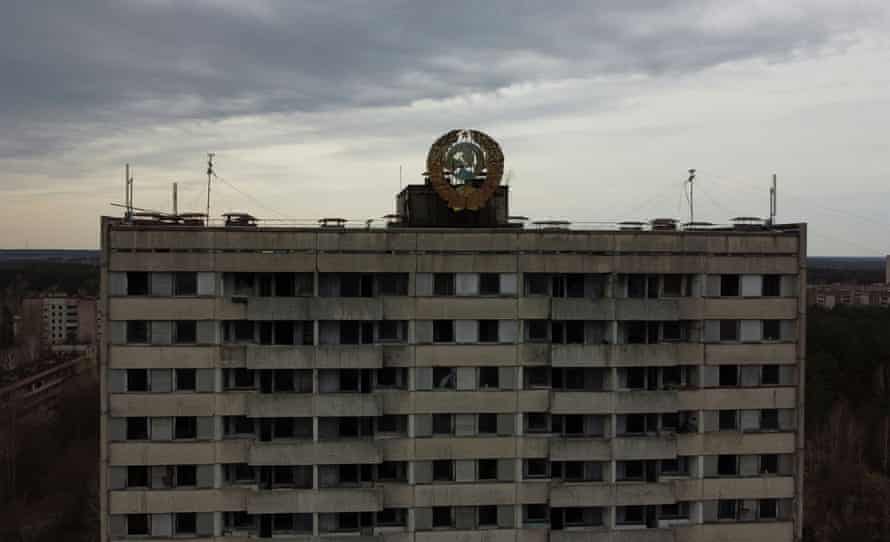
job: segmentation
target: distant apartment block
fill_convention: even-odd
[[[873,306],[890,307],[890,284],[879,283],[870,285],[852,284],[811,285],[807,287],[807,303],[812,306],[818,306],[829,309],[839,306]]]
[[[41,343],[46,346],[69,344],[94,344],[97,339],[97,326],[98,322],[95,298],[54,294],[25,298],[22,302],[22,314],[16,329],[17,334],[39,333]]]

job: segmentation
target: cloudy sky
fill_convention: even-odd
[[[123,201],[123,164],[134,166],[137,206],[168,211],[172,181],[180,182],[180,208],[199,211],[203,206],[207,151],[216,152],[215,213],[242,209],[267,218],[376,217],[391,212],[402,166],[405,182],[418,182],[429,144],[449,128],[478,128],[498,139],[504,149],[512,193],[512,214],[593,222],[687,216],[682,185],[688,168],[697,168],[696,219],[723,222],[736,215],[767,215],[769,176],[779,175],[779,220],[809,222],[811,255],[884,255],[890,251],[890,4],[886,0],[584,1],[339,1],[311,2],[142,0],[57,2],[5,1],[0,34],[0,248],[96,248],[100,215],[121,213],[108,203]]]

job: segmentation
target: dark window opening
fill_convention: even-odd
[[[762,296],[767,297],[777,297],[781,295],[781,275],[764,275],[762,278]]]
[[[736,520],[737,501],[733,500],[718,500],[718,508],[717,517],[721,520]]]
[[[497,320],[478,320],[478,330],[479,342],[487,343],[498,342],[499,338],[498,330],[499,324]]]
[[[545,296],[550,294],[550,279],[548,275],[535,273],[535,274],[525,274],[526,284],[526,296],[537,295],[543,295]]]
[[[435,528],[446,528],[452,526],[452,511],[451,507],[437,506],[432,508],[432,526]]]
[[[668,274],[663,275],[662,284],[663,288],[662,295],[665,297],[681,297],[683,294],[683,275],[677,274]]]
[[[487,505],[489,506],[478,506],[478,523],[479,527],[488,527],[497,526],[497,506]]]
[[[761,474],[778,474],[778,454],[765,454],[760,456],[760,468],[759,470]]]
[[[274,343],[277,345],[291,345],[295,344],[294,322],[290,321],[276,321],[274,324]]]
[[[724,431],[733,431],[738,429],[738,413],[734,410],[719,410],[719,430]]]
[[[627,296],[630,298],[646,298],[646,285],[647,283],[645,275],[628,275],[627,280],[627,287],[628,291]]]
[[[177,344],[193,344],[197,342],[197,322],[194,320],[187,320],[183,321],[174,321],[174,342]]]
[[[579,321],[574,320],[565,322],[566,336],[566,344],[584,344],[585,340],[584,331],[584,321]]]
[[[126,327],[127,343],[149,343],[149,322],[141,320],[131,320],[126,322]]]
[[[454,481],[454,463],[450,460],[434,460],[432,463],[432,469],[433,473],[432,476],[434,481]]]
[[[284,273],[274,273],[275,292],[275,296],[280,297],[293,297],[295,293],[294,288],[294,278],[293,274],[284,272]]]
[[[255,340],[254,333],[254,322],[247,320],[238,320],[233,323],[234,327],[234,338],[236,342],[252,342]]]
[[[197,419],[192,416],[179,416],[174,418],[175,421],[174,426],[174,439],[193,439],[197,437]]]
[[[384,320],[379,322],[378,327],[378,334],[380,342],[396,342],[401,340],[401,335],[400,331],[402,322],[393,320]]]
[[[126,436],[127,440],[144,440],[148,439],[148,419],[144,417],[128,417],[126,424]]]
[[[146,272],[127,272],[127,295],[136,296],[144,296],[149,294],[149,274]]]
[[[196,388],[196,369],[175,369],[176,390],[181,391],[194,391]]]
[[[438,435],[450,435],[453,431],[453,418],[451,414],[440,414],[432,414],[432,433]]]
[[[527,459],[525,462],[525,477],[529,479],[541,478],[545,478],[549,477],[549,462],[545,459]]]
[[[721,296],[726,297],[740,296],[740,275],[721,275]]]
[[[739,370],[737,365],[719,365],[719,386],[738,386],[739,382]]]
[[[763,320],[763,340],[768,341],[777,341],[781,339],[781,331],[780,320]]]
[[[479,291],[480,295],[496,295],[500,294],[500,275],[497,273],[480,273],[479,278]]]
[[[733,455],[718,455],[718,475],[723,476],[734,476],[738,474],[738,463],[737,456]]]
[[[497,434],[497,414],[478,414],[478,434]]]
[[[779,385],[780,381],[780,372],[779,365],[763,365],[761,369],[761,385]]]
[[[779,430],[778,410],[776,409],[765,409],[760,411],[760,430]]]
[[[478,480],[497,480],[498,476],[498,459],[480,459],[478,462]]]
[[[436,273],[433,277],[433,292],[435,296],[451,296],[455,295],[455,277],[453,273]]]
[[[457,379],[456,369],[445,367],[433,367],[433,389],[454,389],[456,386],[456,377]]]
[[[499,367],[481,367],[479,370],[479,388],[499,388]]]
[[[759,499],[758,514],[758,519],[777,519],[777,499]]]
[[[642,367],[631,367],[627,369],[627,387],[630,389],[644,389],[646,385],[646,369]]]
[[[149,535],[149,519],[147,514],[127,514],[127,535]]]
[[[527,338],[529,342],[546,342],[549,340],[548,327],[548,320],[528,320],[526,321],[528,332]]]
[[[253,295],[254,289],[254,273],[234,273],[234,289],[236,295]]]
[[[524,378],[525,388],[545,388],[550,387],[551,375],[551,368],[548,366],[530,366],[524,368],[523,372]]]
[[[174,283],[173,286],[174,296],[193,296],[197,295],[197,272],[177,272],[173,274]]]
[[[195,465],[180,465],[176,467],[176,487],[193,487],[197,485],[197,470]]]
[[[126,374],[127,382],[126,388],[128,392],[145,392],[149,391],[148,369],[128,369]]]
[[[435,320],[433,323],[433,341],[437,343],[447,343],[454,342],[454,322],[451,320]]]
[[[148,467],[144,466],[129,466],[127,469],[127,487],[134,488],[145,488],[149,487]]]
[[[175,534],[196,534],[196,513],[193,512],[189,513],[175,513]]]
[[[387,296],[404,296],[408,294],[408,275],[405,273],[382,273],[377,275],[378,279],[378,295]]]

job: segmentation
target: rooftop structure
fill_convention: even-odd
[[[801,536],[806,232],[804,225],[683,226],[669,219],[605,229],[571,229],[560,221],[525,226],[507,214],[507,189],[489,181],[503,170],[503,156],[489,137],[477,132],[448,132],[431,149],[426,183],[405,188],[387,228],[352,227],[332,218],[314,227],[275,226],[241,215],[219,226],[104,218],[102,222],[102,309],[108,329],[102,345],[102,540],[194,536],[203,540],[238,541],[259,538],[400,542],[469,541],[576,542],[797,540]]]

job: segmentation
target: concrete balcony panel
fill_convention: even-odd
[[[382,510],[382,492],[380,488],[335,488],[316,490],[258,490],[247,496],[246,509],[249,514],[292,513],[295,511],[327,513],[332,512],[370,512]]]
[[[738,297],[734,298],[704,298],[702,319],[760,319],[764,318],[777,319],[796,319],[798,315],[798,300],[794,298],[743,298]]]
[[[725,542],[792,542],[794,538],[794,527],[792,522],[752,522],[748,523],[720,523],[696,525],[680,526],[674,528],[675,535],[674,542],[712,542],[716,541]]]
[[[667,366],[681,364],[702,364],[704,350],[703,345],[695,343],[661,343],[655,344],[582,345],[552,345],[552,366]]]
[[[792,387],[772,387],[768,388],[716,388],[682,391],[676,392],[678,396],[678,410],[709,410],[732,409],[788,409],[796,407],[796,389]]]
[[[738,344],[708,344],[704,345],[706,364],[710,365],[731,364],[745,364],[749,365],[772,364],[796,364],[796,343],[740,343]]]
[[[384,348],[388,349],[393,347],[377,345],[323,345],[316,348],[316,367],[320,369],[335,369],[378,368],[382,367],[383,354]]]
[[[190,228],[180,229],[165,227],[154,229],[119,225],[111,231],[111,246],[118,248],[157,250],[157,249],[275,250],[315,250],[318,230],[302,231],[285,230],[231,229],[200,229]]]
[[[391,230],[350,231],[327,231],[323,230],[316,233],[318,250],[331,252],[348,251],[377,251],[386,252],[415,250],[417,241],[415,233],[407,232],[395,232]]]
[[[416,297],[416,319],[426,320],[435,319],[517,319],[517,299],[508,297],[464,297],[450,296],[448,297]]]
[[[517,446],[516,456],[522,458],[544,458],[549,457],[551,446],[551,439],[547,437],[523,436],[516,438]]]
[[[540,395],[535,392],[493,391],[445,391],[413,392],[401,392],[404,399],[398,402],[398,413],[405,413],[412,412],[417,414],[430,413],[494,413],[513,412],[517,410],[519,394],[529,394],[532,402]]]
[[[218,394],[208,393],[135,393],[113,394],[109,396],[109,414],[114,417],[135,416],[209,416],[242,415],[246,412],[247,397],[253,393],[226,392]]]
[[[242,272],[254,272],[258,269],[262,269],[266,272],[313,272],[316,266],[315,255],[299,254],[227,253],[171,253],[155,252],[148,258],[142,253],[132,253],[116,252],[109,255],[109,271],[153,271],[166,272],[189,271]]]
[[[375,417],[381,415],[382,408],[380,398],[368,394],[348,393],[332,393],[319,395],[303,394],[258,394],[249,398],[247,402],[247,416],[252,417],[263,418],[320,416],[324,417],[347,416],[368,416]]]
[[[417,272],[433,273],[438,272],[494,272],[503,273],[518,272],[516,255],[502,254],[451,254],[445,255],[433,254],[417,255]],[[470,250],[467,248],[455,248],[451,250]]]
[[[219,366],[220,354],[220,348],[216,346],[109,346],[109,368],[114,369],[141,368],[153,368],[157,369],[168,368],[213,368]]]
[[[414,272],[416,268],[416,259],[415,255],[393,254],[331,254],[319,253],[316,259],[318,272],[355,272],[359,271],[369,273],[394,272]]]
[[[613,457],[617,460],[659,459],[674,458],[677,456],[676,447],[677,449],[675,436],[645,437],[619,437],[612,439]]]
[[[509,344],[493,344],[489,345],[471,344],[454,345],[450,344],[437,344],[435,345],[417,345],[415,352],[415,360],[416,366],[424,367],[435,366],[444,366],[448,367],[488,365],[511,366],[517,365],[517,345]]]
[[[551,319],[551,298],[548,296],[533,296],[529,297],[519,297],[518,302],[518,318],[523,319]]]
[[[637,391],[622,391],[614,393],[614,411],[619,414],[632,413],[651,413],[676,412],[681,409],[677,391],[665,390],[656,391],[644,390]]]
[[[561,438],[553,438],[549,439],[550,445],[550,454],[551,460],[558,461],[583,461],[610,460],[612,457],[612,446],[610,441],[606,439],[583,439]]]
[[[111,491],[109,497],[109,514],[117,514],[195,512],[234,511],[243,510],[252,490],[241,488],[226,488],[224,489],[210,489],[188,490],[181,489],[169,490],[129,490]]]
[[[407,345],[383,345],[382,350],[382,366],[391,367],[413,367],[415,363],[414,360],[415,356],[414,354],[415,350],[413,346]]]
[[[310,306],[309,319],[314,320],[357,320],[374,321],[383,319],[383,303],[382,298],[338,297],[314,297]]]
[[[533,482],[524,482],[516,484],[516,504],[542,504],[548,502],[550,490],[548,481],[537,481]]]
[[[246,302],[246,318],[250,320],[262,321],[271,320],[312,320],[310,307],[316,299],[308,297],[282,297],[260,296],[249,296]]]
[[[702,273],[704,268],[707,257],[698,255],[672,254],[655,255],[651,254],[619,254],[613,258],[613,269],[615,273],[681,274]]]
[[[614,485],[594,482],[588,483],[570,483],[552,482],[550,488],[550,494],[549,503],[551,507],[607,506],[612,506],[614,502]]]
[[[556,414],[610,414],[613,410],[613,403],[614,395],[610,392],[571,392],[553,391],[550,409],[551,413]]]
[[[522,343],[517,346],[517,360],[520,365],[527,366],[549,365],[551,362],[551,344],[547,343]]]
[[[740,454],[793,453],[795,449],[795,433],[758,433],[720,432],[718,433],[704,433],[682,434],[677,435],[677,455],[705,455]]]
[[[672,528],[623,528],[611,532],[607,542],[675,542],[674,532]],[[712,540],[712,542],[719,540],[723,542],[720,538]]]
[[[418,438],[413,441],[413,459],[420,460],[443,459],[461,459],[508,458],[517,457],[517,437],[434,437],[432,438]],[[388,458],[384,452],[384,458]]]
[[[520,254],[518,257],[520,269],[525,273],[602,273],[611,272],[613,257],[597,255],[565,254],[548,255],[546,258],[536,254]]]
[[[298,465],[329,464],[376,464],[382,462],[382,454],[379,447],[375,441],[366,439],[345,439],[337,441],[321,442],[291,442],[283,444],[267,442],[252,442],[249,448],[249,458],[248,463],[252,465]]]
[[[639,504],[646,505],[671,504],[677,501],[672,483],[655,483],[621,482],[615,484],[614,503],[619,506],[626,505],[635,505]]]
[[[797,274],[800,270],[800,263],[797,256],[770,256],[764,257],[732,256],[712,256],[706,259],[704,272],[711,274]]]
[[[245,305],[232,303],[226,299],[213,297],[133,297],[110,297],[108,319],[113,320],[233,320],[244,319],[246,315]]]
[[[549,529],[533,528],[516,529],[516,542],[548,542],[550,531]]]
[[[408,296],[384,296],[379,298],[382,302],[382,319],[389,320],[411,320],[416,319],[416,298]]]
[[[624,535],[624,531],[611,531],[604,527],[593,527],[589,528],[574,528],[559,530],[555,530],[550,533],[549,542],[611,542],[619,537]]]
[[[616,300],[609,298],[594,299],[586,298],[553,298],[551,302],[552,304],[552,319],[557,320],[614,320],[616,315]]]
[[[679,319],[680,313],[680,302],[676,299],[652,299],[620,298],[615,300],[615,319],[620,320],[633,320],[637,321],[652,320],[656,320],[675,321]]]
[[[437,483],[426,485],[416,485],[414,491],[414,506],[419,507],[448,506],[508,505],[515,503],[515,485],[511,483],[483,483]]]
[[[247,439],[232,439],[232,440],[197,442],[115,442],[109,444],[109,464],[120,466],[194,464],[198,465],[236,463],[247,463],[249,455],[249,450],[252,441]]]
[[[728,498],[747,499],[772,498],[790,498],[794,496],[794,479],[790,477],[734,478],[716,478],[676,480],[672,481],[677,500],[697,501],[702,500],[712,500]]]
[[[248,369],[310,369],[315,367],[316,357],[316,347],[312,346],[290,345],[244,345],[245,365]]]
[[[520,540],[526,541],[526,538],[518,538],[519,535],[517,530],[509,529],[496,529],[465,531],[453,530],[449,529],[444,531],[421,531],[412,534],[411,542],[516,542]],[[407,541],[390,539],[389,535],[384,535],[384,542],[409,542]],[[539,539],[534,539],[534,542],[546,542],[546,536]]]
[[[378,485],[382,488],[382,508],[399,507],[414,507],[414,486],[406,483],[387,482]]]
[[[540,412],[550,410],[551,406],[551,393],[547,390],[522,390],[524,391],[513,392],[517,394],[517,410],[520,412]]]

